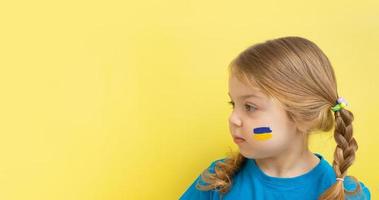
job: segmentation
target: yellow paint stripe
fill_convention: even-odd
[[[254,138],[257,140],[266,140],[272,138],[272,134],[270,133],[266,133],[268,134],[254,134],[253,137]]]

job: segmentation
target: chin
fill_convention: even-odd
[[[262,153],[256,152],[247,152],[243,150],[240,149],[241,156],[242,154],[245,158],[254,159],[261,159],[269,157],[269,156],[266,155]]]

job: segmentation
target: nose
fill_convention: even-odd
[[[233,110],[229,117],[229,123],[232,125],[237,126],[241,126],[242,124],[242,123],[241,119],[240,119],[235,111],[236,110]]]

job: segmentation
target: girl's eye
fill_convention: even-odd
[[[250,105],[246,104],[245,106],[247,110],[247,111],[251,111],[253,109],[255,112],[256,108],[257,107]]]
[[[245,104],[245,107],[247,111],[251,111],[254,110],[254,112],[257,108],[256,107],[251,105]],[[234,102],[232,101],[227,102],[231,105],[232,105],[233,109],[234,107]]]

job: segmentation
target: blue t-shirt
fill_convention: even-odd
[[[254,159],[246,159],[245,163],[242,167],[233,177],[232,186],[228,193],[221,196],[217,190],[202,191],[197,189],[195,186],[200,180],[200,184],[206,184],[199,175],[189,188],[181,195],[180,200],[256,200],[275,200],[279,199],[284,200],[292,200],[296,199],[309,200],[317,200],[320,195],[333,184],[336,182],[336,175],[331,165],[318,153],[314,153],[321,161],[312,169],[304,174],[290,178],[275,177],[269,176],[262,171],[256,163]],[[363,192],[358,194],[358,196],[346,196],[345,194],[347,200],[352,200],[356,199],[363,200],[365,199],[370,200],[370,191],[360,180],[360,184]],[[353,191],[356,186],[352,179],[348,175],[343,183],[346,190]],[[209,171],[213,173],[216,162],[220,161],[223,162],[225,158],[213,161],[209,167]]]

